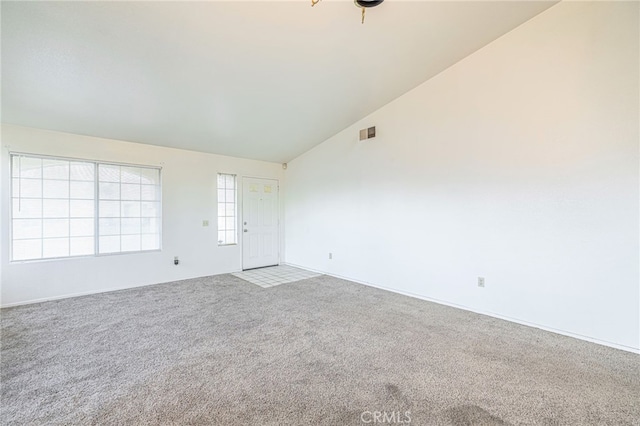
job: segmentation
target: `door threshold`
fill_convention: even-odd
[[[279,266],[280,266],[279,264],[276,264],[272,265],[262,266],[245,269],[241,270],[244,271],[242,272],[247,271],[261,269],[274,267]]]

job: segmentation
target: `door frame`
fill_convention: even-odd
[[[241,201],[240,202],[241,214],[238,215],[239,225],[239,231],[241,235],[240,242],[241,268],[242,271],[249,270],[244,268],[244,216],[245,212],[244,197],[244,186],[245,178],[250,179],[259,179],[275,181],[278,187],[276,204],[277,214],[277,224],[278,246],[277,252],[278,266],[281,264],[281,247],[282,239],[280,223],[280,179],[272,177],[266,177],[250,175],[240,175],[241,179],[240,194]],[[257,269],[256,267],[251,269]]]

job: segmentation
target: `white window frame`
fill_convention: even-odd
[[[8,234],[9,246],[9,263],[18,263],[43,262],[83,258],[108,256],[119,255],[127,255],[143,253],[161,252],[163,248],[163,221],[162,217],[163,213],[163,201],[162,197],[163,179],[162,167],[160,166],[106,161],[91,159],[40,154],[10,151],[9,154],[10,169],[9,182],[10,187],[9,196],[9,218],[8,222],[9,230]],[[14,243],[13,234],[13,201],[14,197],[13,188],[13,181],[14,177],[13,162],[13,157],[28,157],[32,158],[90,163],[94,165],[94,254],[73,255],[58,257],[52,257],[14,260],[13,255],[13,247]],[[159,192],[158,196],[159,210],[159,226],[158,235],[159,241],[158,248],[154,249],[133,251],[125,251],[106,253],[99,253],[99,185],[98,164],[153,169],[158,170],[159,178]]]
[[[95,201],[96,205],[95,209],[96,215],[96,237],[95,256],[103,256],[138,253],[144,253],[162,251],[162,168],[158,166],[154,166],[134,164],[114,162],[95,161],[96,165],[96,178],[95,182],[96,186],[95,193]],[[99,185],[100,181],[99,174],[99,165],[112,166],[119,166],[152,169],[158,170],[158,177],[159,181],[158,185],[159,189],[158,199],[159,207],[159,215],[157,218],[159,222],[158,239],[158,249],[135,250],[100,253],[99,250],[99,228],[100,212],[99,205],[101,200],[100,197]],[[122,195],[121,193],[119,200],[122,204]],[[120,228],[120,237],[122,237],[122,228]],[[123,219],[121,215],[119,219]]]
[[[234,243],[220,243],[220,240],[217,240],[218,247],[238,245],[239,238],[238,231],[239,230],[238,223],[238,179],[236,174],[228,173],[218,172],[216,176],[216,212],[218,212],[221,202],[218,195],[220,189],[227,191],[226,185],[224,188],[220,188],[218,181],[221,176],[232,176],[234,180],[234,199],[233,203],[234,213],[233,219],[234,219]],[[216,238],[221,230],[219,224],[220,215],[216,213]],[[229,217],[225,215],[225,226],[224,233],[229,231],[226,227],[226,218]],[[223,204],[228,204],[225,197]]]

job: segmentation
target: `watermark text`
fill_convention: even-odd
[[[372,424],[411,424],[411,415],[410,411],[365,411],[361,413],[360,419],[363,423]]]

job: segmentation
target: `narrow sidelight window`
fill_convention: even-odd
[[[219,173],[218,175],[217,186],[218,216],[218,245],[231,245],[237,243],[237,226],[236,175]]]

